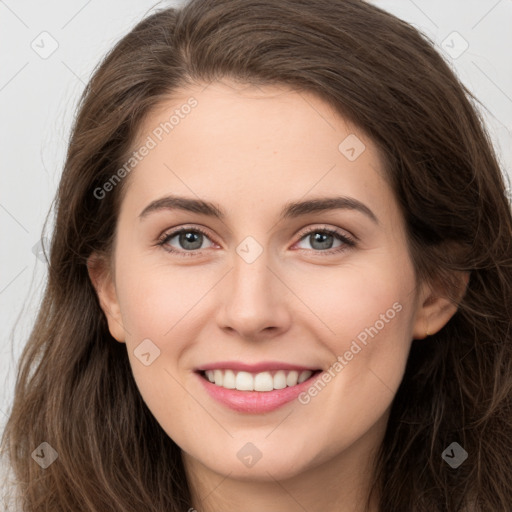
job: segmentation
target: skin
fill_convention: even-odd
[[[362,511],[375,452],[382,441],[392,401],[403,376],[411,342],[441,329],[456,310],[440,291],[418,282],[407,247],[404,222],[392,191],[385,180],[383,161],[373,141],[312,94],[277,86],[257,88],[226,81],[182,89],[145,119],[135,149],[191,95],[199,104],[130,172],[119,215],[112,261],[91,256],[90,273],[114,339],[125,343],[136,383],[147,405],[164,430],[180,446],[194,501],[189,505],[200,511],[314,510],[351,512]],[[199,365],[227,359],[253,363],[272,359],[328,370],[339,355],[345,354],[358,334],[374,324],[397,302],[402,308],[322,390],[305,405],[296,400],[264,415],[235,412],[214,401],[204,390],[194,371]],[[377,217],[378,223],[359,211],[343,208],[279,221],[279,212],[286,202],[335,195],[349,196],[365,204]],[[197,213],[174,210],[158,210],[140,219],[139,215],[150,202],[170,194],[213,201],[227,213],[223,221]],[[181,257],[156,244],[160,236],[174,228],[199,226],[208,231],[198,255]],[[347,246],[333,236],[332,247],[344,250],[327,256],[310,235],[299,236],[304,229],[328,227],[356,239],[356,246]],[[133,354],[136,347],[147,337],[160,349],[160,355],[147,367]],[[352,162],[337,147],[349,134],[355,134],[367,148]],[[247,236],[252,236],[263,251],[250,265],[235,250]],[[250,441],[261,453],[261,460],[247,468],[236,455]],[[175,236],[168,244],[178,251],[194,253]]]

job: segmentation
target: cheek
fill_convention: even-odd
[[[317,283],[316,293],[312,293],[314,280],[303,282],[302,293],[306,294],[310,289],[308,306],[321,318],[317,332],[322,343],[332,355],[328,370],[322,375],[323,382],[314,383],[299,398],[299,403],[314,416],[322,414],[323,425],[319,434],[332,442],[321,450],[326,457],[350,444],[384,417],[402,380],[410,347],[414,312],[413,294],[414,284],[414,272],[406,260],[402,265],[366,265],[346,267],[341,271],[331,273],[320,293]]]
[[[413,298],[414,282],[414,272],[410,261],[404,258],[393,261],[381,259],[377,261],[367,261],[343,267],[325,274],[325,279],[316,275],[302,281],[301,286],[297,292],[317,318],[313,321],[318,324],[318,334],[323,333],[321,340],[331,353],[333,362],[341,355],[343,361],[344,385],[354,388],[364,381],[366,386],[377,374],[389,388],[394,389],[398,387],[405,366],[412,337],[414,310]],[[315,318],[308,314],[307,318]]]
[[[414,273],[408,261],[401,264],[386,264],[371,261],[341,266],[337,269],[331,268],[321,269],[304,278],[304,273],[299,279],[299,272],[294,279],[294,283],[301,283],[294,289],[303,301],[333,335],[345,337],[357,335],[359,331],[371,326],[390,310],[388,316],[399,320],[408,315],[395,314],[398,307],[392,308],[397,301],[404,307],[410,303],[413,296],[411,292],[414,288]]]
[[[183,422],[181,418],[193,405],[184,392],[183,376],[179,374],[178,363],[194,336],[191,329],[193,325],[193,306],[204,293],[183,272],[175,271],[171,273],[169,268],[156,268],[133,261],[120,264],[118,268],[119,282],[118,292],[126,334],[126,346],[134,379],[144,401],[154,416],[169,434],[183,435]],[[181,411],[181,415],[172,414],[177,408]]]
[[[127,258],[116,268],[119,278],[118,293],[126,335],[126,346],[134,378],[144,400],[155,416],[163,424],[171,427],[173,432],[181,430],[180,419],[168,411],[177,408],[184,412],[194,405],[183,391],[190,377],[183,374],[180,364],[194,346],[193,340],[197,339],[203,316],[199,317],[208,301],[208,293],[219,278],[210,271],[200,272],[197,267],[174,267],[159,265],[148,265],[145,261]]]
[[[194,308],[198,306],[198,302],[208,291],[212,287],[206,274],[203,279],[197,269],[183,267],[172,269],[168,266],[149,266],[141,261],[140,264],[124,265],[119,268],[120,283],[119,290],[120,303],[123,316],[123,323],[129,332],[128,337],[133,344],[142,336],[156,340],[160,343],[172,336],[172,331],[176,329],[186,329],[194,315]]]

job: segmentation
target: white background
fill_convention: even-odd
[[[62,169],[68,136],[77,100],[93,70],[105,53],[140,20],[155,9],[179,4],[177,2],[134,0],[74,0],[26,1],[0,0],[0,107],[1,111],[0,156],[1,160],[0,215],[1,250],[0,255],[0,424],[4,423],[11,404],[17,359],[26,340],[35,317],[45,277],[45,264],[35,256],[33,249],[40,241],[43,223],[53,199]],[[444,54],[463,81],[483,104],[482,111],[507,175],[512,178],[512,38],[512,0],[373,0],[374,4],[388,10],[417,27],[432,39],[443,53],[445,47],[452,55]],[[38,48],[40,52],[51,49],[52,39],[59,46],[49,58],[42,58],[31,46]]]

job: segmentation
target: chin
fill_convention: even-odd
[[[205,460],[199,459],[200,463],[216,473],[223,475],[230,475],[230,478],[242,481],[252,481],[269,482],[277,480],[286,480],[294,477],[307,470],[308,467],[314,467],[316,464],[312,461],[308,461],[304,459],[304,454],[297,450],[287,456],[277,453],[275,449],[273,455],[266,457],[264,452],[258,460],[243,462],[244,458],[243,452],[240,456],[226,457],[228,450],[223,451],[223,455],[213,455],[212,460]]]

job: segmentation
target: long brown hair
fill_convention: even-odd
[[[425,340],[413,341],[404,379],[394,399],[385,437],[379,453],[372,484],[383,512],[483,511],[509,512],[512,498],[512,217],[499,164],[471,96],[427,38],[405,22],[366,2],[355,0],[193,0],[180,9],[164,9],[144,19],[112,49],[95,72],[81,99],[56,200],[56,218],[49,256],[48,280],[39,313],[19,364],[14,401],[1,443],[15,478],[23,511],[154,512],[186,511],[192,506],[179,448],[161,428],[144,403],[134,381],[124,345],[112,339],[85,264],[93,251],[109,254],[126,177],[102,201],[93,194],[117,172],[133,149],[136,133],[147,114],[179,88],[192,83],[206,83],[226,77],[252,85],[283,84],[300,91],[313,92],[370,135],[385,156],[389,181],[405,218],[411,254],[419,278],[447,282],[454,271],[470,271],[469,285],[456,313],[441,331]],[[30,455],[44,441],[58,452],[58,460],[43,470]],[[455,470],[440,455],[454,441],[468,453],[468,459]]]

